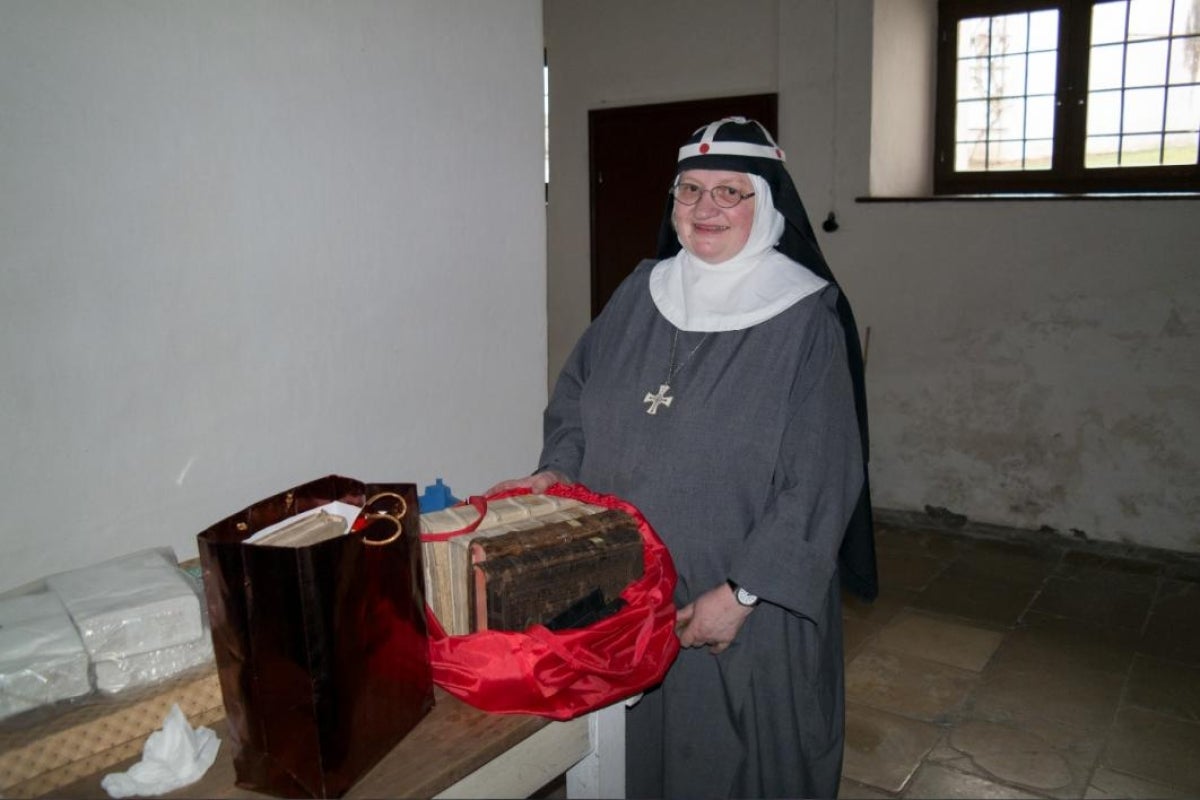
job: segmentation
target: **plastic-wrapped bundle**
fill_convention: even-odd
[[[60,597],[75,624],[93,664],[97,690],[111,693],[154,682],[207,661],[212,649],[197,588],[179,568],[167,550],[144,551],[47,578],[47,585]]]
[[[127,657],[96,661],[93,665],[96,685],[100,691],[114,693],[130,688],[152,684],[212,661],[213,653],[211,639],[207,634],[189,642],[143,653],[132,654]]]
[[[61,601],[53,593],[39,592],[0,599],[0,719],[38,706],[85,695],[91,690],[88,675],[88,657],[78,633]]]

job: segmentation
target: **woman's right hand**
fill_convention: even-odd
[[[528,477],[506,480],[496,484],[487,490],[486,495],[488,496],[517,489],[527,488],[534,494],[542,494],[551,486],[559,483],[570,484],[570,479],[556,470],[545,470]]]

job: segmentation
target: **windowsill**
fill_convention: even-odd
[[[864,196],[854,198],[857,203],[890,203],[894,202],[915,203],[938,202],[981,202],[1004,201],[1104,201],[1191,200],[1200,200],[1200,192],[1155,192],[1151,193],[1123,192],[1098,193],[1080,194],[1052,193],[1026,193],[935,195],[913,196]]]

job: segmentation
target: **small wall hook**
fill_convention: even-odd
[[[826,232],[832,233],[838,230],[840,226],[833,211],[830,211],[828,215],[822,224],[822,229]]]

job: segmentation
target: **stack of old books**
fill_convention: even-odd
[[[489,501],[479,527],[441,541],[426,541],[423,548],[427,603],[449,635],[461,635],[486,630],[521,631],[537,623],[555,629],[583,626],[620,608],[620,593],[644,573],[642,539],[634,520],[627,514],[566,498],[530,494]],[[479,518],[480,510],[468,504],[421,515],[421,534],[436,534],[465,530]]]

